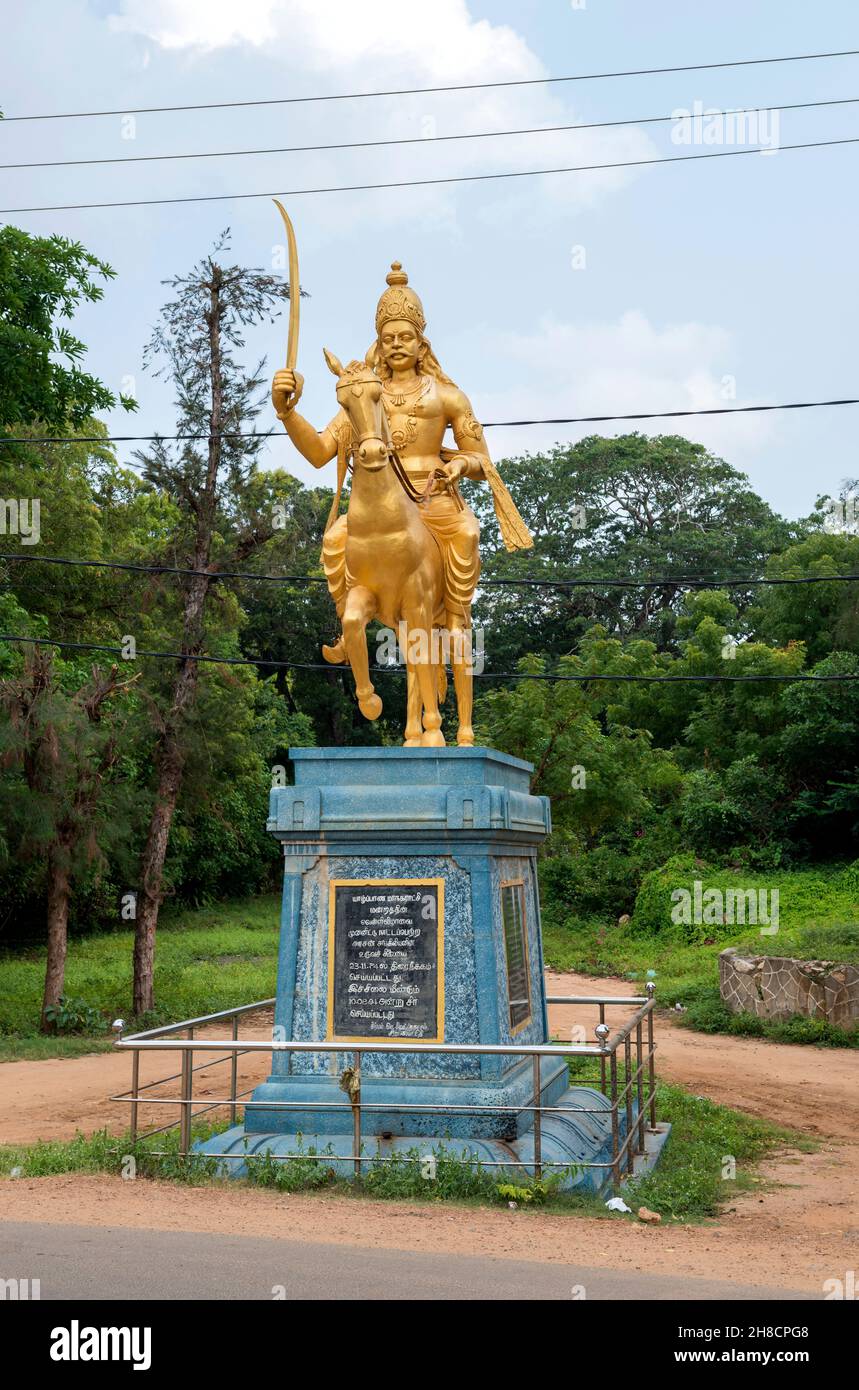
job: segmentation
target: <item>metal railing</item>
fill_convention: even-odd
[[[624,1177],[633,1175],[635,1156],[646,1152],[646,1134],[656,1132],[656,1094],[654,1023],[654,986],[648,982],[645,996],[547,996],[547,1005],[598,1005],[599,1015],[594,1041],[565,1044],[471,1044],[423,1043],[407,1039],[387,1041],[287,1040],[238,1038],[239,1018],[274,1006],[272,998],[122,1037],[123,1023],[118,1019],[116,1048],[132,1052],[131,1089],[108,1099],[131,1105],[131,1136],[133,1143],[179,1127],[179,1156],[191,1157],[192,1121],[214,1109],[229,1108],[231,1123],[236,1123],[240,1106],[246,1112],[253,1107],[301,1111],[346,1109],[351,1112],[354,1153],[333,1157],[353,1164],[355,1176],[360,1177],[363,1163],[393,1162],[398,1156],[362,1153],[361,1071],[364,1054],[423,1054],[459,1056],[512,1056],[532,1059],[533,1097],[531,1104],[499,1105],[364,1102],[363,1109],[378,1112],[533,1114],[533,1159],[479,1160],[482,1167],[531,1168],[538,1181],[546,1168],[581,1168],[610,1169],[613,1188],[618,1192]],[[348,1097],[343,1102],[248,1100],[255,1086],[238,1094],[238,1057],[258,1052],[286,1052],[351,1055],[352,1063],[340,1079]],[[607,1115],[611,1117],[611,1160],[603,1162],[544,1161],[542,1153],[543,1116],[555,1114]],[[599,1090],[611,1100],[608,1108],[543,1104],[542,1058],[569,1059],[574,1056],[599,1060]],[[194,1075],[227,1062],[230,1068],[230,1095],[194,1101]],[[140,1085],[140,1053],[178,1050],[181,1056],[180,1071]],[[179,1118],[141,1133],[138,1108],[147,1105],[180,1107]],[[609,1007],[633,1007],[635,1012],[612,1034],[605,1020]],[[230,1019],[231,1038],[201,1038],[196,1030]],[[270,1155],[279,1161],[316,1159],[331,1162],[332,1154]],[[180,1096],[143,1095],[177,1080]],[[194,1053],[227,1053],[194,1066]],[[246,1161],[246,1154],[221,1154],[218,1159]],[[464,1155],[457,1162],[475,1161]]]

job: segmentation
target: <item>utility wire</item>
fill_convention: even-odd
[[[784,577],[737,576],[722,578],[671,575],[639,579],[618,579],[595,576],[587,576],[565,579],[503,578],[481,578],[478,587],[538,587],[568,589],[585,587],[654,588],[677,586],[709,588],[771,586],[839,582],[854,582],[859,580],[859,572],[845,574]],[[327,584],[326,576],[308,575],[284,575],[226,570],[204,570],[184,567],[49,556],[20,553],[0,552],[0,561],[31,562],[64,566],[96,568],[138,573],[205,577],[212,581],[231,579],[293,584]]]
[[[397,89],[225,102],[219,102],[107,110],[33,114],[6,117],[4,123],[27,121],[86,118],[136,114],[149,114],[201,110],[226,109],[378,98],[557,84],[645,75],[656,75],[827,59],[845,56],[855,56],[859,50],[843,50],[819,53],[813,53],[699,64],[668,66],[645,69],[589,73],[566,76],[517,79],[406,89]]]
[[[505,428],[675,418],[832,407],[859,404],[859,398],[837,398],[825,400],[652,412],[639,412],[633,413],[482,422],[482,429]],[[213,439],[269,439],[286,440],[288,436],[285,431],[233,432],[190,434],[110,435],[83,436],[73,435],[51,436],[11,436],[0,434],[0,444],[97,443],[172,441],[199,441]]]
[[[108,165],[284,154],[378,148],[418,144],[427,145],[448,142],[579,131],[672,122],[680,120],[701,121],[706,118],[798,110],[856,104],[859,98],[850,98],[739,108],[712,109],[679,117],[675,114],[618,120],[533,127],[509,130],[446,134],[431,137],[421,136],[376,140],[304,145],[289,147],[267,147],[248,149],[142,155],[0,164],[0,170],[7,170]]]
[[[165,198],[153,198],[59,205],[40,205],[0,209],[0,215],[53,211],[84,210],[245,200],[251,199],[288,198],[311,195],[446,185],[606,170],[753,155],[782,153],[795,150],[830,147],[859,143],[859,136],[837,139],[779,145],[778,150],[764,151],[755,147],[705,152],[692,155],[681,155],[573,166],[442,177],[414,180],[400,180],[377,183],[315,187],[247,193],[200,195]]]
[[[815,676],[808,674],[689,675],[655,676],[631,674],[583,673],[537,673],[516,671],[499,673],[474,673],[474,679],[563,681],[568,682],[604,681],[650,683],[681,683],[812,682],[825,683],[859,681],[859,674],[847,673]],[[284,662],[272,659],[221,657],[204,654],[138,650],[134,659],[145,658],[194,662],[207,664],[248,666],[278,669],[293,669],[348,672],[349,666],[321,663]],[[68,649],[105,652],[129,660],[121,647],[104,644],[76,642],[57,639],[0,633],[0,640]],[[404,668],[378,666],[369,668],[375,674],[405,675]]]

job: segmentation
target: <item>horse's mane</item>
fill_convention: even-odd
[[[451,378],[444,372],[433,351],[430,342],[426,337],[422,337],[418,358],[417,369],[419,373],[431,376],[442,384],[456,386]],[[379,349],[378,338],[371,345],[365,357],[365,361],[382,381],[389,380],[392,373],[385,363]]]

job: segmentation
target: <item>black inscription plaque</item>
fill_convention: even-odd
[[[392,879],[367,881],[334,880],[330,886],[329,929],[329,1029],[332,1036],[358,1040],[411,1038],[427,1041],[443,1041],[443,879],[403,880]]]

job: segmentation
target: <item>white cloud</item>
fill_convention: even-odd
[[[695,410],[744,404],[743,398],[726,396],[726,379],[734,374],[737,354],[731,334],[719,325],[689,322],[656,326],[642,313],[631,309],[614,322],[571,324],[545,319],[532,334],[503,333],[493,338],[493,360],[498,363],[498,376],[508,378],[500,391],[480,394],[479,411],[483,419],[553,418],[675,410]],[[772,438],[775,427],[771,416],[748,414],[737,418],[703,417],[492,431],[489,443],[495,458],[544,448],[560,438],[579,438],[594,432],[611,435],[638,430],[644,433],[681,433],[700,441],[738,466]]]
[[[432,5],[375,0],[242,0],[118,0],[119,12],[108,19],[112,29],[154,41],[166,54],[199,64],[223,51],[239,48],[260,63],[260,95],[295,94],[412,88],[534,79],[545,75],[545,67],[524,38],[509,26],[472,17],[466,0],[434,0]],[[458,133],[514,130],[572,124],[583,118],[568,105],[572,89],[539,85],[415,95],[357,103],[338,102],[288,108],[272,119],[272,128],[292,126],[324,140],[421,138],[417,144],[296,157],[297,187],[407,181],[617,162],[653,156],[655,148],[646,132],[633,126],[462,141],[443,138]],[[353,223],[376,219],[387,223],[430,219],[451,229],[455,222],[460,192],[478,188],[484,217],[501,216],[530,224],[591,206],[636,178],[636,170],[612,170],[458,186],[441,183],[403,193],[357,195],[349,208]]]
[[[283,7],[274,0],[243,0],[240,6],[227,0],[120,0],[120,14],[109,16],[109,26],[114,31],[143,35],[169,50],[193,47],[209,50],[241,43],[258,46],[275,39],[274,12]]]
[[[278,42],[285,65],[299,72],[309,67],[324,71],[377,63],[389,70],[403,64],[417,73],[449,84],[491,71],[495,79],[540,75],[542,68],[524,40],[509,27],[471,18],[465,0],[434,0],[432,5],[401,3],[393,7],[385,0],[324,0],[213,0],[120,0],[119,14],[109,17],[112,29],[144,35],[166,48],[196,48],[208,50],[244,44],[260,47]],[[372,88],[374,71],[367,67],[365,87]]]

